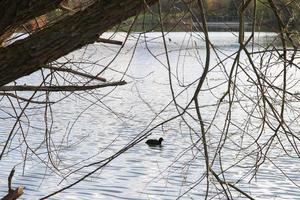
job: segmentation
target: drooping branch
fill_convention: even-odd
[[[112,86],[126,85],[126,81],[119,81],[117,82],[110,82],[101,84],[93,85],[85,85],[81,86],[79,85],[55,86],[36,86],[24,85],[8,86],[4,86],[0,87],[0,91],[46,91],[57,92],[66,91],[70,92],[79,91],[93,90],[94,89]]]
[[[154,4],[158,0],[135,1],[137,0],[114,0],[110,1],[98,1],[89,7],[72,15],[68,16],[52,25],[41,30],[22,40],[16,42],[6,47],[0,49],[0,87],[23,76],[30,74],[39,69],[47,63],[49,63],[67,54],[88,44],[94,43],[102,33],[130,17],[136,15],[144,6],[145,1],[149,5]]]

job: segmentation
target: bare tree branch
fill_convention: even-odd
[[[51,102],[37,101],[30,99],[29,99],[22,97],[16,95],[11,93],[0,93],[1,96],[9,96],[14,98],[17,99],[27,102],[33,103],[36,104],[45,104],[47,103],[50,104],[48,103],[52,104],[56,102]]]
[[[12,188],[12,180],[15,170],[15,168],[13,168],[10,173],[8,179],[8,194],[1,199],[4,200],[15,200],[19,198],[23,193],[23,189],[24,189],[23,187],[19,187],[15,189]]]
[[[77,75],[88,78],[98,80],[104,82],[106,82],[106,79],[101,77],[94,76],[89,74],[83,73],[72,69],[60,67],[46,66],[45,66],[42,68],[58,71],[67,72]]]
[[[144,3],[141,1],[129,0],[124,1],[116,0],[110,1],[98,1],[89,7],[70,16],[68,16],[52,25],[41,30],[22,40],[16,42],[4,48],[0,48],[0,85],[2,86],[23,76],[28,75],[39,69],[47,63],[49,63],[63,56],[70,52],[80,48],[87,44],[91,44],[97,40],[100,34],[118,24],[129,17],[133,16],[140,12],[144,7]],[[147,4],[153,4],[158,0],[147,0]],[[45,40],[42,38],[48,38]]]
[[[119,45],[123,45],[123,42],[115,40],[100,38],[99,37],[96,41],[98,42],[112,44]]]
[[[124,85],[127,83],[124,81],[120,81],[116,82],[110,82],[96,85],[76,86],[77,85],[71,86],[73,85],[65,86],[36,86],[24,85],[8,86],[4,86],[0,87],[0,91],[49,91],[54,92],[69,91],[67,92],[82,91],[91,90],[101,88],[112,86],[117,86]]]

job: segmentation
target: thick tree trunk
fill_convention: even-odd
[[[16,26],[21,25],[32,19],[48,12],[56,8],[63,1],[61,0],[1,0],[0,3],[0,36],[4,33],[10,28],[12,28]]]
[[[78,12],[73,15],[65,17],[64,19],[57,22],[51,26],[47,27],[25,39],[18,41],[13,44],[3,48],[0,48],[0,87],[25,75],[27,75],[39,69],[47,63],[54,61],[63,56],[87,44],[91,44],[97,40],[100,34],[111,28],[126,19],[137,14],[142,9],[146,6],[144,4],[146,1],[148,5],[154,4],[157,0],[112,0],[108,1],[98,1],[86,9]]]

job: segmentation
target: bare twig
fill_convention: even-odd
[[[106,79],[101,77],[95,76],[88,74],[77,71],[72,69],[59,67],[55,67],[47,65],[48,66],[44,66],[43,68],[57,71],[67,72],[77,75],[88,78],[98,80],[104,82],[108,81]]]
[[[123,45],[123,43],[124,42],[115,40],[100,38],[99,39],[98,37],[97,42],[104,43],[112,44],[119,45]]]
[[[30,99],[26,99],[28,98],[21,97],[12,93],[7,93],[3,92],[5,93],[0,93],[0,96],[9,96],[14,98],[17,99],[27,102],[29,102],[35,104],[44,104],[48,103],[52,104],[56,102],[51,102],[37,101]]]

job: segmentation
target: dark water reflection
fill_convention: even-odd
[[[15,186],[22,185],[26,187],[23,199],[37,199],[73,182],[98,166],[82,169],[58,185],[63,176],[76,169],[85,165],[105,158],[113,154],[126,145],[148,126],[149,121],[155,117],[171,100],[171,95],[168,83],[168,73],[165,66],[152,57],[147,48],[151,50],[161,61],[165,63],[164,51],[161,39],[153,40],[152,38],[160,37],[159,33],[147,34],[148,46],[141,40],[138,46],[128,71],[129,77],[123,78],[132,82],[115,90],[112,94],[100,101],[97,99],[111,89],[106,89],[72,96],[68,99],[53,105],[53,123],[52,134],[53,144],[57,145],[56,155],[61,159],[55,161],[64,174],[46,167],[49,163],[41,164],[37,156],[28,156],[26,163],[24,176],[22,174],[24,147],[14,150],[0,162],[0,197],[6,192],[7,177],[12,167],[17,164],[16,173],[13,182]],[[202,153],[188,147],[192,146],[191,136],[187,128],[180,126],[180,120],[174,120],[161,129],[154,130],[151,138],[164,137],[163,147],[149,147],[143,142],[138,144],[116,159],[107,166],[82,182],[50,199],[128,199],[132,200],[153,199],[175,199],[183,195],[181,199],[203,199],[205,195],[205,182],[197,182],[202,179],[205,168]],[[179,80],[182,84],[186,84],[198,78],[201,73],[200,63],[204,61],[205,55],[205,46],[199,35],[195,35],[192,42],[185,33],[171,33],[166,36],[172,39],[168,44],[170,60],[174,68],[173,74],[179,74]],[[259,199],[300,199],[299,188],[295,187],[282,176],[272,173],[274,166],[268,165],[257,174],[257,182],[240,184],[245,190]],[[28,140],[31,146],[37,148],[44,138],[43,110],[29,110],[30,126],[35,127],[28,130]],[[104,64],[112,58],[118,47],[96,44],[89,46],[86,50],[89,59],[96,61],[102,59],[100,63]],[[238,49],[237,37],[229,33],[212,33],[211,37],[218,48],[229,54],[233,53]],[[135,40],[131,38],[120,55],[112,65],[113,70],[125,71],[131,55]],[[280,159],[284,169],[288,170],[294,181],[300,184],[299,163],[290,163],[287,158]],[[1,120],[1,148],[12,123],[8,120]],[[176,114],[174,107],[169,107],[153,124],[163,121]],[[104,75],[109,79],[118,80],[122,75],[112,70]],[[44,145],[36,151],[42,160],[48,157]],[[245,172],[241,169],[234,168],[231,173],[233,180]],[[177,101],[185,103],[190,99],[192,92],[188,92]],[[22,136],[17,135],[15,140],[10,149],[18,145]],[[212,78],[215,82],[222,81],[222,76],[217,74]],[[83,54],[81,50],[68,56],[76,58]],[[262,34],[261,37],[273,39],[274,34]],[[203,98],[203,104],[211,103],[212,98]],[[19,81],[35,82],[34,78],[25,78]],[[6,102],[2,101],[3,108],[10,105]],[[114,112],[113,114],[104,104],[109,106]],[[92,66],[96,72],[102,70]],[[175,92],[180,91],[181,87],[176,87]],[[52,98],[59,98],[59,94],[55,94]],[[118,38],[124,38],[124,34],[120,34]],[[226,158],[232,159],[229,152]],[[5,113],[1,111],[1,116],[4,117]],[[178,51],[183,47],[186,51]],[[65,134],[65,140],[60,141]],[[251,163],[252,159],[244,161]],[[230,59],[227,64],[233,63]],[[217,195],[218,191],[212,193]]]

